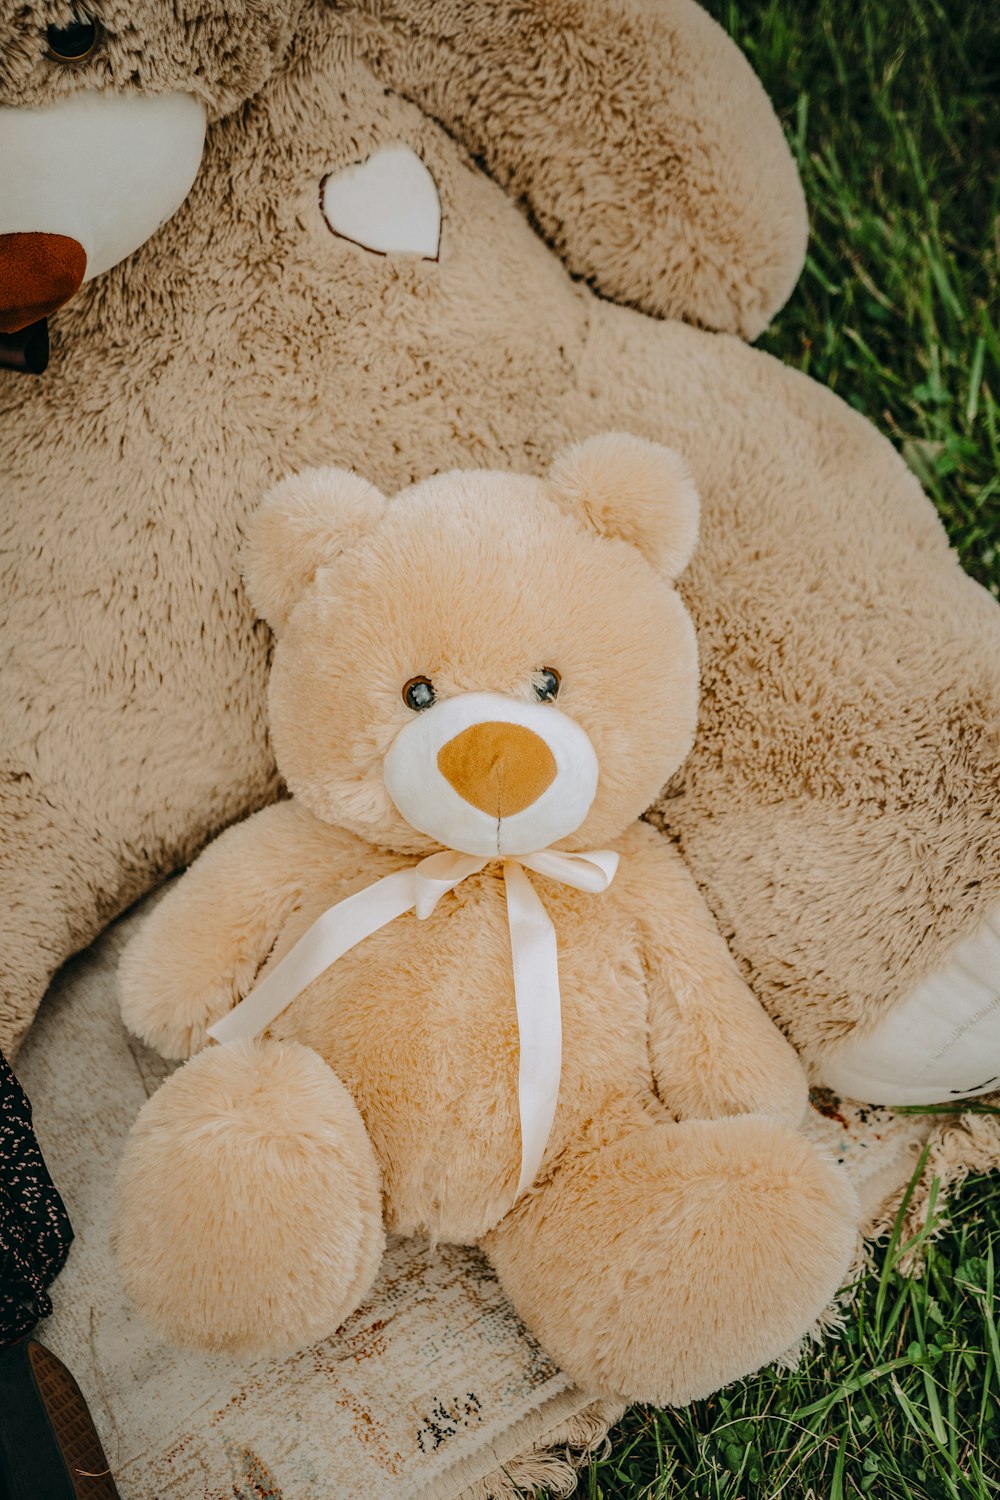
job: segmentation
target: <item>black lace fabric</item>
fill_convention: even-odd
[[[47,1289],[65,1261],[73,1236],[67,1213],[49,1175],[32,1128],[32,1109],[4,1056],[0,1052],[0,1349],[12,1344],[52,1311]]]

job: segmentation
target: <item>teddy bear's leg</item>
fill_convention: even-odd
[[[117,888],[121,875],[102,841],[81,831],[80,809],[55,781],[43,778],[36,767],[9,754],[7,745],[0,746],[0,1049],[12,1060],[54,971],[69,953],[91,938],[96,927],[94,891]]]
[[[543,1345],[584,1389],[660,1404],[685,1404],[751,1372],[787,1351],[825,1309],[843,1282],[856,1241],[857,1200],[845,1176],[795,1132],[767,1116],[742,1116],[652,1125],[596,1149],[572,1155],[541,1190],[526,1195],[483,1244],[518,1312]]]
[[[250,1355],[297,1348],[330,1334],[357,1306],[374,1280],[384,1246],[379,1166],[359,1112],[339,1079],[316,1053],[296,1043],[267,1042],[208,1048],[173,1075],[143,1108],[132,1131],[119,1173],[113,1241],[129,1294],[160,1333],[175,1344]]]

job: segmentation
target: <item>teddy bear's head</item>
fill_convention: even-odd
[[[699,504],[685,465],[675,452],[634,437],[608,433],[569,448],[557,457],[546,479],[494,472],[453,472],[425,480],[389,500],[356,474],[334,469],[311,470],[281,482],[253,520],[243,560],[251,599],[278,636],[269,691],[275,757],[291,791],[319,818],[345,827],[371,842],[408,853],[444,846],[474,855],[523,854],[556,844],[572,851],[617,837],[649,804],[690,749],[697,717],[697,652],[693,625],[672,584],[696,544]]]
[[[27,0],[0,10],[0,334],[17,332],[59,308],[83,283],[118,263],[145,241],[184,202],[199,167],[207,121],[229,113],[262,86],[287,47],[302,0],[179,0],[169,5],[142,0]]]

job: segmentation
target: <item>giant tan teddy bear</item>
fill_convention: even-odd
[[[607,433],[560,452],[546,481],[508,473],[454,472],[414,485],[390,501],[357,474],[326,468],[284,482],[251,528],[246,563],[250,594],[278,634],[268,700],[278,763],[294,796],[222,834],[162,902],[123,955],[119,973],[126,1024],[169,1056],[196,1056],[145,1105],[123,1157],[116,1238],[127,1286],[161,1332],[182,1342],[246,1354],[310,1344],[335,1330],[367,1295],[382,1256],[383,1228],[448,1241],[480,1240],[524,1320],[584,1390],[662,1403],[689,1402],[777,1357],[805,1333],[840,1285],[856,1240],[857,1201],[844,1173],[796,1133],[807,1103],[803,1068],[743,982],[675,848],[637,818],[688,753],[697,717],[697,640],[672,582],[687,564],[697,534],[697,498],[683,462],[661,446]]]
[[[234,562],[246,515],[281,472],[317,462],[353,465],[389,492],[432,470],[479,463],[536,472],[564,442],[616,427],[673,445],[691,465],[704,504],[703,544],[682,588],[702,641],[704,691],[696,747],[653,814],[679,846],[756,994],[819,1076],[850,1093],[891,1100],[955,1099],[990,1087],[1000,1073],[998,1013],[1000,609],[960,570],[932,508],[889,444],[833,395],[747,346],[789,294],[803,257],[807,223],[797,176],[768,102],[739,52],[691,0],[474,0],[451,6],[428,0],[81,1],[92,15],[61,0],[4,0],[0,33],[0,318],[9,362],[32,364],[31,343],[51,313],[52,361],[42,376],[0,370],[3,600],[0,1043],[17,1042],[60,960],[218,829],[279,790],[262,708],[270,638],[244,597]]]

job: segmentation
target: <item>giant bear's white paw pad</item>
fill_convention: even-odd
[[[915,987],[872,1033],[858,1035],[825,1058],[820,1072],[821,1081],[845,1097],[887,1105],[921,1105],[947,1102],[1000,1089],[1000,907],[994,909],[980,929],[957,944],[944,966]]]

